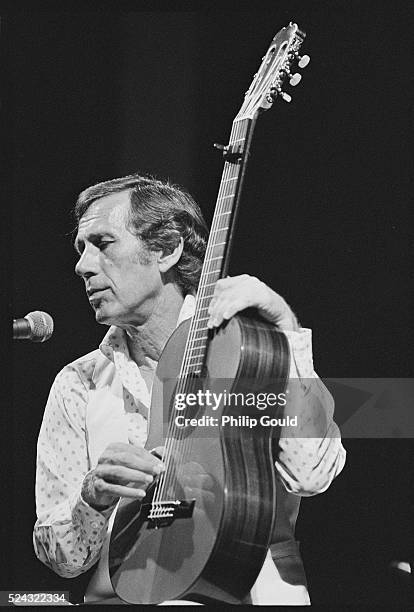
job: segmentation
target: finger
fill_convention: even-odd
[[[165,446],[157,446],[151,450],[151,454],[153,454],[158,457],[164,459],[165,449],[166,451]]]
[[[210,317],[207,323],[207,325],[211,327],[219,324],[221,320],[221,314],[227,304],[228,298],[227,292],[224,292],[222,295],[214,297],[210,303],[209,310],[208,308],[208,313]]]
[[[101,478],[108,482],[121,484],[125,484],[129,482],[137,483],[141,483],[147,486],[152,482],[154,478],[153,475],[137,470],[122,466],[102,465],[104,466],[97,466],[96,471],[97,477]]]
[[[207,322],[207,327],[210,329],[214,328],[219,327],[223,320],[223,316],[217,313],[213,315],[212,315],[208,321]]]
[[[139,446],[134,443],[134,440],[131,436],[129,439],[130,443],[123,443],[119,442],[115,443],[111,443],[105,450],[102,456],[109,456],[120,454],[130,453],[145,460],[149,460],[150,462],[157,461],[151,454],[151,453],[141,446]]]
[[[217,327],[222,324],[223,321],[229,319],[239,312],[249,307],[252,303],[252,301],[248,295],[232,295],[225,300],[221,300],[220,303],[214,311],[207,323],[208,327]]]
[[[216,306],[217,306],[218,298],[217,296],[213,296],[213,297],[210,302],[208,309],[208,314],[212,314],[213,313]]]
[[[101,478],[97,478],[94,484],[95,488],[99,493],[115,497],[127,497],[131,498],[142,499],[146,494],[145,490],[139,488],[131,487],[126,486],[107,482]]]
[[[232,277],[228,276],[217,281],[215,289],[216,289],[218,294],[219,294],[224,290],[232,287],[241,283],[242,282],[247,280],[251,278],[248,274],[239,275]]]
[[[126,445],[126,449],[121,451],[101,455],[97,465],[108,465],[123,466],[147,473],[158,474],[165,470],[165,466],[161,461],[144,449],[139,449],[135,448],[130,445]]]
[[[243,298],[239,298],[234,300],[224,308],[222,314],[222,318],[227,320],[234,316],[237,313],[249,307],[251,301],[246,298],[242,299]]]

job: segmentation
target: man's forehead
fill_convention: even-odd
[[[79,221],[78,228],[78,233],[85,231],[93,225],[108,225],[114,228],[125,228],[125,222],[127,214],[129,210],[130,202],[128,191],[123,191],[100,198],[94,201],[85,212]]]

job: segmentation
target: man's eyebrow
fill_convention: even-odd
[[[114,233],[108,230],[103,231],[97,231],[90,234],[86,235],[86,240],[90,242],[95,243],[101,240],[106,237],[114,239],[116,237]],[[77,252],[80,253],[79,246],[84,243],[84,238],[80,238],[77,236],[74,241],[74,247]]]

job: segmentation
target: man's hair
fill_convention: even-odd
[[[81,192],[74,208],[74,213],[77,223],[94,201],[111,194],[125,191],[129,192],[130,204],[127,226],[130,231],[142,240],[147,250],[154,251],[160,250],[166,253],[172,252],[178,245],[181,236],[184,243],[181,258],[174,267],[176,282],[184,294],[196,292],[201,272],[208,234],[208,229],[199,207],[188,193],[176,185],[147,176],[134,174],[98,183]]]

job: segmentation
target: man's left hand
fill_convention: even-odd
[[[223,321],[229,319],[237,313],[249,307],[255,307],[261,316],[281,329],[286,331],[290,330],[297,331],[299,327],[296,317],[283,297],[278,294],[257,278],[244,274],[233,277],[227,277],[217,281],[214,294],[210,304],[208,312],[210,316],[208,323],[209,328],[219,327]]]

